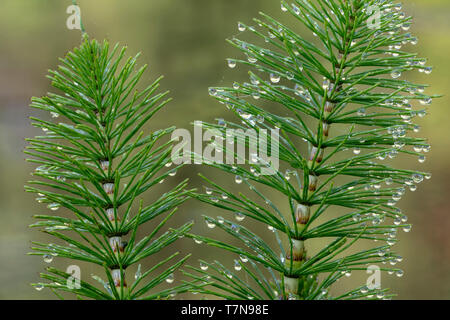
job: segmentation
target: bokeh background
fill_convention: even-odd
[[[150,67],[143,80],[149,81],[160,74],[164,74],[163,88],[171,90],[174,100],[167,109],[157,116],[152,123],[153,128],[174,125],[188,129],[194,120],[212,121],[217,118],[229,118],[226,109],[208,96],[207,87],[214,85],[230,85],[232,81],[246,76],[245,72],[227,69],[225,59],[238,53],[224,41],[237,32],[237,21],[250,22],[261,10],[275,17],[282,17],[278,0],[79,0],[84,22],[91,36],[127,45],[130,55],[142,51],[141,64],[148,63]],[[33,222],[32,215],[46,212],[46,207],[36,203],[33,196],[24,192],[23,187],[33,167],[25,163],[22,151],[25,146],[24,138],[36,135],[38,131],[30,126],[28,116],[38,114],[29,108],[30,97],[43,95],[50,89],[49,82],[45,77],[47,70],[57,65],[57,59],[80,42],[80,33],[66,28],[68,0],[0,0],[0,241],[0,299],[52,299],[56,297],[49,291],[36,292],[29,284],[38,281],[38,275],[46,265],[41,258],[26,256],[32,240],[48,241],[48,237],[26,226]],[[450,82],[450,2],[446,0],[409,0],[404,2],[404,10],[415,17],[412,32],[421,39],[415,49],[435,67],[431,76],[415,73],[410,75],[410,79],[431,84],[431,93],[444,94],[444,98],[436,99],[429,109],[429,116],[419,119],[422,135],[429,138],[432,149],[422,167],[433,173],[433,178],[421,184],[415,193],[408,193],[399,204],[413,225],[412,232],[401,235],[397,251],[405,258],[401,265],[405,272],[404,278],[382,276],[382,286],[392,288],[400,299],[450,299],[450,178],[449,99],[447,94]],[[210,233],[201,221],[201,214],[217,214],[217,211],[194,202],[187,202],[173,221],[175,226],[193,218],[197,223],[195,232]],[[189,239],[182,239],[176,248],[169,248],[166,254],[177,250],[194,253],[190,263],[196,264],[198,258],[213,259],[224,256],[221,252],[194,245]],[[168,186],[189,176],[194,187],[202,188],[202,183],[197,177],[200,167],[191,167],[180,172]],[[338,283],[342,288],[362,285],[366,276],[363,274]],[[102,270],[83,266],[82,277],[87,281],[91,273],[101,274]],[[57,259],[52,264],[64,269],[70,262]],[[220,177],[222,184],[231,185],[232,177]],[[415,159],[407,165],[419,166]],[[232,259],[223,263],[232,266]]]

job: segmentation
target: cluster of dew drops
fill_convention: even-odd
[[[423,117],[427,114],[425,110],[414,112],[409,100],[405,98],[399,102],[389,99],[384,102],[385,106],[401,107],[411,113],[400,115],[406,124],[388,128],[386,132],[394,138],[394,148],[387,152],[382,152],[377,156],[377,160],[393,159],[405,145],[400,139],[406,137],[407,125],[412,123],[412,119],[416,116]],[[410,178],[403,181],[404,186],[399,187],[388,202],[388,206],[394,206],[401,198],[408,187],[410,191],[415,191],[419,183],[426,179],[430,179],[432,175],[415,173]],[[408,44],[417,45],[418,38],[407,33],[401,42],[390,46],[386,54],[396,57],[400,55],[396,51],[400,50],[402,46]],[[413,59],[405,61],[408,67],[416,67],[420,73],[431,74],[433,68],[426,65],[426,59]],[[292,91],[306,101],[311,101],[311,93],[297,83],[293,90],[285,86],[280,86],[281,89]],[[253,124],[257,122],[262,123],[265,118],[261,115],[254,116],[241,110],[237,110],[240,118]],[[397,19],[402,20],[406,19],[406,14],[399,11],[403,8],[400,3],[393,6],[384,8],[384,13],[388,14],[393,12]],[[293,80],[293,74],[284,74],[270,73],[269,83],[275,85],[279,83],[282,78]],[[394,225],[398,226],[407,222],[407,215],[401,215],[401,209],[394,208],[399,215],[394,219]],[[428,153],[431,148],[428,144],[423,145],[413,145],[415,153]],[[419,94],[423,96],[425,89],[422,85],[405,89],[411,94]],[[370,216],[374,225],[380,224],[385,218],[375,213],[367,213],[366,216]],[[388,235],[388,245],[394,245],[397,228],[392,228]],[[397,28],[407,32],[411,27],[410,20],[398,23]],[[381,182],[377,181],[366,186],[366,190],[373,189],[377,192],[381,187]],[[259,86],[259,80],[251,74],[250,79],[252,84],[244,83],[244,87]],[[388,261],[392,265],[402,261],[402,257],[395,256],[383,261],[384,265]],[[402,73],[400,69],[393,69],[389,75],[394,79],[401,78]],[[429,106],[432,102],[432,98],[424,96],[419,101],[422,106]],[[254,31],[254,27],[250,27],[238,22],[238,29],[241,33],[247,30]],[[234,69],[237,65],[237,60],[229,58],[227,62],[229,68]],[[387,272],[401,278],[405,273],[401,270]],[[366,108],[357,109],[357,116],[366,116]],[[247,58],[250,63],[256,63],[257,59],[247,53]],[[235,182],[240,185],[243,180],[242,176],[236,174]],[[330,81],[324,78],[323,89],[329,89]],[[218,89],[210,88],[209,93],[214,96],[219,94]],[[260,98],[261,91],[252,93],[252,97],[256,100]],[[391,186],[395,181],[391,178],[387,178],[383,182]],[[297,15],[301,13],[300,9],[293,3],[292,8]],[[206,221],[208,228],[214,228],[216,224],[212,221]],[[403,225],[403,231],[408,233],[411,229],[411,225]],[[426,157],[422,154],[418,158],[419,163],[425,163]],[[237,212],[236,221],[242,221],[244,216]],[[384,292],[379,292],[374,295],[380,299],[384,298]],[[354,148],[352,152],[356,155],[361,153],[361,148]],[[368,287],[363,287],[360,292],[366,295],[369,291]],[[377,254],[381,257],[386,255],[386,250],[380,250]],[[235,269],[240,271],[241,265],[235,259]],[[413,130],[416,134],[421,128],[417,125],[413,125]],[[236,82],[232,84],[235,90],[240,89],[240,84]],[[286,13],[289,9],[281,3],[281,10]],[[364,218],[357,214],[352,219],[358,221]],[[269,32],[269,38],[265,38],[267,43],[270,38],[276,38],[273,34]],[[272,54],[264,49],[260,54]],[[207,270],[207,265],[201,264],[202,270]],[[344,271],[345,276],[349,277],[352,273]],[[287,180],[291,173],[289,169],[286,173]],[[223,224],[223,218],[219,217],[218,222]],[[212,194],[211,190],[207,189],[206,194]],[[396,31],[390,31],[389,35],[394,35]],[[223,120],[219,120],[219,124],[225,125]],[[246,48],[245,41],[242,45]],[[350,45],[356,45],[355,41]],[[274,229],[270,225],[268,229]],[[197,244],[202,242],[196,240]],[[302,68],[300,63],[300,72]]]

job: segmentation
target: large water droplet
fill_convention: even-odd
[[[206,220],[206,224],[208,228],[212,229],[215,228],[216,224],[212,221]]]
[[[235,260],[234,264],[234,268],[236,271],[240,271],[242,268],[242,267],[238,260]]]
[[[173,283],[175,279],[173,273],[171,274],[166,278],[166,282],[170,284]]]
[[[404,274],[403,270],[397,270],[395,274],[396,274],[397,277],[402,277]]]
[[[239,212],[236,212],[235,215],[235,219],[239,222],[243,221],[245,219],[245,215]]]
[[[139,263],[138,268],[135,274],[135,280],[137,280],[142,276],[141,269],[141,263],[140,265]]]
[[[230,59],[227,60],[228,66],[228,67],[233,69],[234,68],[236,67],[236,60]]]
[[[271,73],[270,76],[270,81],[273,83],[277,83],[279,82],[281,77],[277,74]]]
[[[42,290],[44,287],[42,284],[38,284],[34,286],[37,291],[42,291]]]
[[[401,76],[401,72],[399,70],[395,70],[391,72],[391,77],[395,79],[399,78]]]
[[[420,155],[418,158],[419,163],[424,163],[426,161],[426,157],[424,155]]]
[[[47,206],[50,210],[55,211],[59,209],[60,208],[60,204],[56,203],[52,203]]]
[[[48,254],[44,255],[43,258],[44,262],[49,263],[51,263],[53,260],[53,256]]]
[[[430,105],[432,102],[432,98],[430,97],[426,97],[428,98],[421,99],[420,102],[422,105]]]
[[[423,181],[423,176],[420,174],[414,174],[412,175],[412,179],[415,183],[419,183]]]

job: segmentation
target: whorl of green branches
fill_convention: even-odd
[[[236,221],[205,216],[208,227],[221,229],[236,239],[238,246],[203,236],[190,234],[195,240],[236,254],[234,270],[216,261],[212,263],[202,261],[200,267],[190,267],[186,274],[199,281],[206,280],[212,284],[196,291],[231,299],[346,299],[391,297],[387,289],[359,287],[332,298],[328,290],[336,281],[355,270],[366,270],[368,265],[380,264],[382,270],[402,277],[403,271],[394,266],[401,258],[392,250],[398,229],[411,230],[406,217],[396,205],[407,189],[416,190],[416,184],[431,176],[423,172],[394,167],[391,159],[398,156],[418,157],[423,162],[423,152],[428,152],[430,147],[425,140],[408,134],[419,130],[413,122],[415,116],[426,115],[422,107],[431,104],[433,96],[423,93],[426,86],[401,79],[401,74],[409,71],[432,72],[416,54],[402,50],[403,46],[417,43],[417,39],[405,31],[411,26],[411,18],[401,12],[401,6],[390,0],[295,0],[291,5],[282,0],[282,10],[292,16],[296,23],[314,34],[313,41],[286,25],[261,12],[262,19],[254,19],[255,27],[239,23],[239,31],[246,31],[263,44],[254,44],[234,37],[228,42],[242,52],[245,59],[228,59],[229,67],[249,67],[250,83],[234,83],[232,87],[214,87],[209,93],[242,120],[236,123],[220,120],[218,124],[203,124],[208,128],[219,130],[225,138],[227,129],[280,129],[280,161],[286,170],[272,175],[260,175],[261,167],[270,165],[261,158],[252,156],[244,165],[210,164],[236,177],[236,183],[249,186],[251,195],[229,191],[209,179],[204,178],[212,187],[204,194],[195,194],[198,199],[236,215]],[[250,229],[261,223],[274,233],[280,248],[274,248]],[[367,22],[374,17],[368,6],[378,6],[381,10],[379,28],[373,28]],[[329,239],[328,244],[315,253],[308,251],[318,238]],[[279,208],[272,200],[276,191],[284,197],[286,204]],[[357,247],[352,247],[352,254],[347,251],[359,239],[374,240]],[[246,226],[239,224],[245,217],[250,221]],[[229,151],[217,144],[219,152]],[[266,195],[258,185],[270,190]],[[412,103],[420,108],[413,111]]]
[[[36,216],[40,221],[32,225],[40,229],[55,239],[56,243],[35,243],[31,254],[44,256],[45,261],[50,262],[54,256],[97,265],[104,269],[106,280],[93,276],[99,283],[91,284],[83,273],[80,286],[66,285],[73,275],[54,268],[50,268],[40,276],[48,282],[33,284],[39,289],[47,287],[56,293],[60,290],[74,293],[80,298],[107,299],[145,299],[164,298],[187,289],[185,284],[166,289],[153,289],[165,281],[172,283],[173,272],[183,264],[187,257],[178,258],[178,252],[168,256],[144,272],[139,264],[135,279],[125,275],[127,268],[140,262],[170,245],[191,228],[191,222],[160,234],[167,221],[175,212],[177,207],[187,199],[189,190],[185,190],[186,181],[158,196],[149,204],[142,200],[142,196],[177,171],[178,167],[169,168],[172,145],[168,138],[174,127],[153,131],[145,127],[153,116],[170,101],[167,92],[158,92],[161,77],[143,90],[136,89],[146,67],[136,68],[137,56],[125,59],[126,48],[121,48],[117,45],[111,49],[108,42],[98,43],[85,35],[82,44],[67,54],[56,71],[49,71],[52,84],[61,94],[49,93],[46,97],[32,99],[31,107],[42,110],[50,115],[42,119],[31,117],[33,126],[44,131],[43,135],[30,139],[26,152],[31,157],[27,160],[38,165],[26,190],[38,195],[37,201],[47,205],[50,210],[64,209],[61,215],[53,214]],[[140,240],[136,233],[144,223],[165,216],[152,231]]]

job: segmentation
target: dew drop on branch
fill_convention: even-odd
[[[44,255],[43,258],[44,262],[49,263],[51,263],[53,260],[53,256],[48,254]]]
[[[174,273],[170,274],[166,279],[166,282],[170,284],[174,282],[175,278],[173,274]]]

